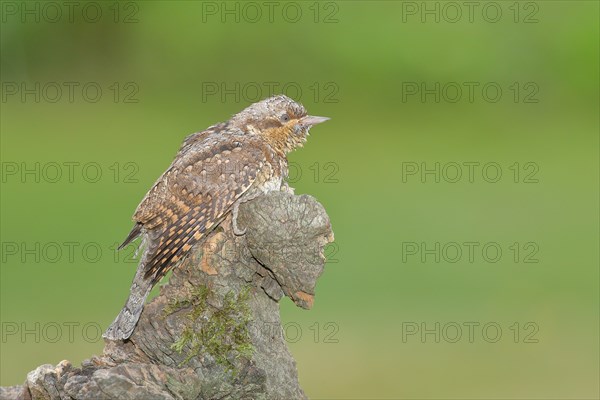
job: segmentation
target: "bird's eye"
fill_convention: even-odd
[[[280,120],[283,122],[288,122],[290,119],[289,115],[286,113],[285,113],[281,115]]]

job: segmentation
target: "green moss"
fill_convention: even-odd
[[[185,316],[189,321],[176,342],[170,347],[181,354],[188,345],[190,351],[180,366],[188,362],[193,358],[201,354],[207,354],[213,357],[219,364],[236,373],[231,358],[243,357],[248,358],[252,356],[254,350],[249,338],[249,324],[251,320],[251,313],[247,303],[249,296],[250,289],[246,288],[236,296],[234,292],[227,293],[223,300],[223,305],[219,310],[209,306],[208,301],[211,292],[205,287],[198,287],[193,290],[188,298],[175,299],[166,307],[164,313],[168,315],[179,310],[185,310]]]

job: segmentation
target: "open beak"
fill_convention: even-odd
[[[309,127],[326,121],[330,119],[331,118],[326,117],[316,116],[312,116],[308,115],[300,119],[301,124]]]

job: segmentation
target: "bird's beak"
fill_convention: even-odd
[[[309,127],[326,121],[330,119],[331,118],[326,117],[316,116],[312,116],[308,115],[300,119],[301,124]]]

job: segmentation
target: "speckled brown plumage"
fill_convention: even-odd
[[[145,248],[126,304],[104,336],[112,340],[127,339],[131,334],[142,310],[145,299],[152,287],[187,254],[193,245],[200,241],[226,217],[234,212],[233,225],[235,229],[235,216],[238,205],[268,191],[279,190],[287,175],[287,153],[304,144],[311,126],[328,118],[307,116],[304,107],[285,96],[280,95],[256,103],[235,115],[227,122],[212,126],[204,131],[193,134],[186,138],[172,163],[156,182],[138,206],[133,217],[136,224],[121,246],[125,246],[141,235]]]

